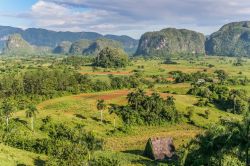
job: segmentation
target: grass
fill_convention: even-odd
[[[104,99],[106,103],[126,104],[126,95],[131,90],[121,90],[93,93],[87,93],[76,95],[62,97],[49,100],[43,102],[38,105],[39,113],[36,118],[35,123],[35,131],[33,134],[29,129],[29,120],[25,116],[25,111],[19,111],[14,114],[11,121],[16,118],[27,122],[27,125],[23,124],[20,127],[33,137],[39,138],[47,136],[39,129],[42,123],[42,119],[47,116],[51,117],[53,121],[67,124],[69,126],[73,126],[76,124],[83,124],[86,130],[94,133],[99,137],[103,138],[105,142],[104,151],[96,152],[96,156],[101,155],[114,157],[124,159],[123,165],[156,165],[156,163],[142,156],[147,140],[151,137],[173,137],[177,149],[184,145],[198,134],[202,132],[210,125],[216,124],[222,118],[240,118],[242,117],[220,110],[212,105],[208,107],[199,107],[195,106],[199,98],[186,94],[190,87],[189,83],[171,84],[157,84],[154,89],[161,94],[162,97],[173,96],[175,99],[176,106],[179,112],[186,116],[188,106],[194,106],[194,116],[191,118],[195,125],[189,124],[189,122],[185,117],[183,122],[179,124],[168,124],[160,126],[134,126],[125,133],[114,129],[113,123],[114,117],[116,120],[116,127],[120,128],[124,127],[122,121],[114,115],[110,115],[106,109],[104,112],[104,123],[100,123],[100,113],[96,108],[96,101],[99,99]],[[147,77],[153,75],[161,75],[167,78],[169,77],[168,72],[178,70],[180,70],[187,73],[206,70],[206,72],[211,73],[218,69],[222,69],[228,72],[230,76],[250,77],[250,63],[249,59],[243,66],[236,67],[232,65],[234,58],[226,58],[220,61],[218,57],[206,57],[194,63],[190,63],[186,60],[178,60],[178,65],[169,65],[161,64],[159,60],[146,61],[142,60],[133,61],[132,64],[125,69],[116,70],[112,69],[107,70],[103,69],[93,72],[91,66],[84,66],[78,71],[84,74],[89,74],[95,79],[107,80],[109,74],[120,75],[129,75],[140,66],[144,66],[144,73]],[[39,155],[6,146],[0,144],[0,165],[11,165],[22,164],[33,165]],[[246,86],[233,86],[229,88],[246,89],[250,95],[250,85]],[[208,119],[205,118],[204,114],[207,109],[211,111]],[[216,67],[210,68],[203,64],[212,64]],[[46,156],[40,156],[42,159],[46,159]],[[148,93],[153,92],[148,90]],[[242,71],[241,75],[238,74]]]
[[[26,165],[39,165],[43,164],[47,157],[43,155],[40,155],[22,150],[14,148],[1,144],[0,145],[0,165],[3,166],[13,166],[25,164]]]
[[[154,126],[135,126],[131,132],[127,133],[110,134],[114,130],[113,121],[115,115],[110,115],[107,111],[104,111],[104,124],[101,123],[99,119],[100,115],[96,108],[96,99],[104,99],[108,103],[113,103],[122,104],[126,102],[126,94],[130,91],[126,90],[118,90],[116,91],[103,92],[95,93],[83,94],[58,98],[46,101],[38,105],[39,111],[40,112],[36,120],[36,130],[39,135],[39,128],[41,121],[41,119],[47,116],[51,116],[54,121],[65,123],[72,126],[77,123],[83,124],[87,131],[91,131],[105,140],[105,150],[116,151],[120,152],[125,151],[138,150],[143,151],[146,141],[151,137],[173,137],[177,148],[186,143],[198,134],[203,131],[203,129],[184,123],[172,125]],[[212,123],[218,122],[221,117],[227,117],[229,116],[234,117],[235,115],[217,110],[216,108],[211,108],[211,114],[208,120],[201,116],[206,108],[195,107],[194,123],[200,126],[205,127]],[[178,95],[173,95],[176,100],[177,109],[184,114],[186,114],[186,107],[191,106],[196,103],[198,99],[196,97],[187,95]],[[26,120],[24,112],[22,111],[15,114],[15,117]],[[124,127],[121,121],[117,116],[116,119],[117,127]],[[161,93],[162,97],[165,97],[172,94]]]

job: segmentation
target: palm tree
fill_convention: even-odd
[[[38,111],[35,105],[31,104],[32,105],[29,105],[27,110],[26,111],[26,117],[31,119],[31,130],[34,131],[34,117],[36,117],[36,115],[38,112]]]
[[[118,106],[114,104],[110,104],[109,111],[110,115],[111,114],[115,113],[114,114],[116,113],[117,107]],[[116,114],[114,117],[113,123],[114,127],[115,129],[116,127]]]
[[[175,101],[174,103],[175,98],[172,96],[168,96],[166,102],[168,103],[166,104],[172,106],[175,105]]]
[[[128,94],[127,97],[128,102],[130,106],[135,107],[136,112],[138,109],[138,96],[137,92],[132,92]]]
[[[144,90],[140,89],[139,89],[134,92],[132,92],[127,95],[127,99],[130,106],[132,106],[137,112],[140,105],[141,106],[143,101],[144,101],[146,97],[145,98],[145,94]]]
[[[1,110],[3,115],[4,115],[6,119],[6,124],[8,129],[9,121],[9,120],[11,116],[14,111],[14,107],[12,102],[9,100],[4,100],[2,106]]]
[[[236,113],[236,101],[238,93],[236,90],[232,90],[230,93],[230,97],[232,98],[233,102],[233,113]]]
[[[103,111],[106,107],[106,104],[105,104],[103,99],[99,100],[97,102],[97,109],[100,111],[101,115],[101,123],[103,120]]]

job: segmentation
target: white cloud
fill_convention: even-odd
[[[242,21],[250,18],[250,2],[245,0],[40,0],[31,7],[32,10],[13,16],[32,20],[32,26],[58,30],[83,31],[95,31],[103,33],[123,34],[123,33],[138,37],[146,31],[157,30],[162,28],[172,26],[170,27],[185,28],[195,30],[208,34],[215,31],[224,24],[233,21]]]
[[[109,14],[105,11],[101,10],[96,10],[94,9],[89,11],[89,10],[82,12],[76,11],[72,8],[67,7],[63,5],[58,4],[51,2],[42,1],[38,1],[37,3],[33,5],[30,12],[29,11],[29,16],[33,21],[33,23],[37,26],[51,28],[55,28],[60,29],[60,26],[62,29],[69,28],[71,31],[70,27],[74,27],[76,28],[74,29],[79,29],[85,25],[89,26],[90,25],[95,24],[102,18],[106,17]]]

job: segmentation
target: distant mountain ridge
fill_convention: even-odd
[[[109,39],[105,38],[100,38],[98,39],[93,41],[84,39],[73,42],[74,43],[64,41],[61,43],[55,48],[54,47],[53,53],[58,54],[78,55],[97,55],[100,51],[106,47],[117,48],[119,48],[124,49],[122,43],[116,40]]]
[[[57,47],[52,50],[50,47],[40,46],[31,45],[30,43],[23,39],[21,35],[19,34],[11,34],[13,35],[9,35],[7,40],[3,49],[3,54],[5,55],[16,56],[37,55],[46,55],[52,53],[58,54],[73,55],[83,55],[96,56],[103,49],[107,47],[123,49],[123,47],[121,43],[117,41],[109,39],[103,38],[98,39],[94,41],[84,39],[77,41],[73,43],[66,41],[61,42]]]
[[[134,53],[137,48],[138,42],[139,41],[128,36],[106,35],[102,35],[98,33],[94,32],[59,32],[38,28],[31,28],[24,30],[20,28],[18,28],[7,26],[0,26],[0,40],[0,49],[3,48],[8,36],[12,34],[20,34],[24,40],[31,44],[32,45],[41,46],[45,46],[49,47],[54,48],[64,41],[73,42],[83,39],[90,40],[94,41],[95,40],[102,38],[110,39],[121,42],[125,50],[126,51],[132,54]]]
[[[127,53],[131,54],[146,56],[156,56],[154,55],[166,56],[170,54],[203,54],[225,56],[246,56],[250,57],[250,21],[242,21],[240,22],[235,22],[224,25],[216,32],[206,36],[201,33],[190,30],[184,29],[168,28],[153,32],[148,32],[142,35],[139,41],[128,36],[104,35],[93,32],[59,32],[43,29],[31,28],[24,30],[18,28],[6,26],[0,26],[0,49],[4,47],[4,44],[8,38],[9,35],[14,34],[20,34],[23,39],[32,45],[41,47],[42,46],[53,48],[54,53],[67,54],[75,54],[79,55],[84,54],[95,54],[100,51],[101,48],[108,46],[116,47],[116,48],[121,46]]]

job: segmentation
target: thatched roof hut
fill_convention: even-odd
[[[144,154],[145,156],[150,158],[154,160],[162,160],[168,158],[172,158],[175,153],[175,147],[173,143],[173,139],[171,138],[150,138],[147,143],[145,149]]]

